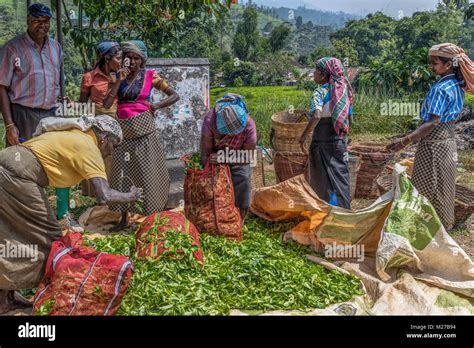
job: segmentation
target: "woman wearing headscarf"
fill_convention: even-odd
[[[116,42],[105,41],[98,44],[96,49],[98,60],[93,70],[90,71],[84,74],[82,80],[81,85],[79,102],[84,103],[88,102],[89,100],[94,103],[96,115],[103,115],[103,114],[115,117],[117,101],[115,98],[112,107],[107,109],[103,107],[103,101],[109,91],[109,84],[111,81],[115,81],[115,73],[121,68],[122,60],[122,51],[119,44]]]
[[[122,211],[122,218],[119,224],[113,228],[116,232],[128,226],[128,212],[132,212],[147,215],[161,211],[165,208],[168,199],[170,179],[165,161],[165,156],[155,123],[154,111],[171,106],[179,100],[179,96],[156,71],[145,68],[147,56],[147,50],[143,42],[136,40],[122,43],[125,67],[117,72],[117,81],[110,84],[110,91],[104,100],[104,107],[108,108],[112,106],[114,99],[118,97],[117,117],[124,134],[124,140],[114,153],[111,184],[115,189],[125,190],[132,185],[137,185],[144,188],[144,196],[143,209],[137,206],[117,205],[112,209]],[[151,103],[151,93],[154,88],[166,94],[166,98],[157,103]]]
[[[256,147],[257,139],[257,133],[254,120],[250,117],[247,108],[240,95],[229,93],[217,102],[215,107],[208,113],[203,122],[201,141],[201,153],[202,165],[205,166],[208,161],[212,164],[229,164],[231,172],[235,198],[235,205],[240,211],[241,220],[244,221],[245,217],[250,205],[251,187],[251,161],[255,160],[253,154]],[[228,150],[236,151],[240,155],[234,160],[223,155]]]
[[[0,196],[2,201],[0,212],[0,239],[9,250],[16,249],[16,257],[1,254],[0,261],[0,314],[13,310],[20,305],[15,298],[13,291],[34,288],[42,278],[52,242],[62,236],[61,228],[50,206],[44,190],[45,186],[60,187],[70,187],[84,179],[91,180],[95,190],[98,203],[102,205],[114,202],[132,202],[141,198],[141,190],[133,187],[128,194],[112,190],[107,182],[103,158],[109,155],[122,139],[122,132],[117,121],[106,115],[88,118],[86,122],[75,119],[48,118],[42,119],[37,129],[40,135],[20,145],[10,147],[0,152]]]
[[[350,209],[350,195],[348,161],[346,137],[349,131],[352,114],[352,88],[344,72],[343,66],[340,59],[325,57],[317,61],[314,76],[315,82],[321,85],[313,93],[310,103],[310,120],[300,140],[300,144],[303,151],[307,151],[304,144],[308,136],[312,133],[312,139],[309,151],[309,176],[308,180],[312,188],[320,198],[331,204]]]
[[[394,152],[399,151],[411,143],[419,141],[413,168],[412,181],[419,193],[426,197],[434,207],[442,224],[447,229],[453,228],[454,220],[454,208],[457,150],[454,135],[454,123],[462,110],[464,101],[464,93],[474,94],[474,64],[465,53],[463,49],[451,43],[443,43],[432,47],[429,51],[429,63],[431,72],[441,78],[432,86],[422,106],[421,113],[422,125],[415,131],[402,138],[396,139],[386,148]]]
[[[92,102],[94,105],[95,115],[107,115],[116,118],[116,110],[117,100],[115,100],[111,108],[107,109],[103,107],[103,101],[109,91],[109,83],[115,80],[115,73],[121,68],[122,58],[122,50],[117,42],[105,41],[97,44],[96,51],[98,59],[94,69],[84,74],[81,82],[79,103],[83,103]],[[82,184],[82,194],[86,196],[94,196],[93,191],[89,182],[85,181]],[[112,159],[110,155],[109,157],[104,159],[107,176],[110,180],[112,165]],[[69,189],[67,195],[62,201],[66,209],[68,208],[69,196]],[[58,215],[64,211],[61,206],[60,202],[58,202]]]

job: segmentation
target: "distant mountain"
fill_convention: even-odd
[[[332,0],[330,1],[324,0],[253,0],[251,2],[258,5],[263,5],[273,7],[289,7],[294,8],[304,6],[309,8],[335,12],[340,11],[347,13],[365,16],[370,13],[380,11],[390,16],[397,18],[401,15],[404,16],[411,16],[414,12],[421,11],[427,11],[434,10],[440,0]],[[239,0],[239,4],[247,4],[249,0]]]
[[[296,9],[294,9],[287,7],[280,7],[276,9],[276,11],[280,19],[287,20],[295,19],[299,16],[301,16],[304,23],[312,21],[314,25],[329,26],[338,28],[343,27],[346,22],[350,20],[362,18],[359,16],[342,12],[332,12],[306,8],[301,6]]]
[[[251,6],[255,7],[260,13],[283,21],[287,21],[294,24],[298,16],[302,17],[304,23],[311,21],[313,25],[328,26],[336,29],[344,26],[347,21],[361,18],[361,16],[340,11],[335,12],[322,10],[313,8],[309,8],[305,6],[292,7],[284,6],[275,7],[264,5],[259,5],[252,1]],[[239,2],[238,8],[242,8],[248,6],[249,2]]]

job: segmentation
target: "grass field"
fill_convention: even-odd
[[[242,95],[257,126],[259,143],[269,147],[269,135],[271,127],[271,116],[277,112],[290,110],[290,108],[308,110],[312,91],[299,90],[295,87],[283,86],[269,86],[267,87],[259,87],[219,88],[211,89],[211,100],[212,104],[226,93],[231,92]],[[350,138],[354,141],[373,142],[387,142],[387,139],[399,134],[402,134],[408,131],[416,125],[412,116],[381,116],[380,113],[381,104],[386,100],[382,98],[375,98],[362,93],[354,93],[353,103],[354,121],[351,131]]]

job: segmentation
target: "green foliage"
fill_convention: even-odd
[[[314,91],[318,86],[318,84],[313,80],[306,80],[302,78],[298,80],[298,83],[297,88],[301,90]]]
[[[243,80],[239,77],[238,77],[234,79],[234,84],[233,82],[234,87],[242,87],[244,84]]]
[[[349,21],[345,27],[331,34],[331,40],[332,42],[346,38],[351,38],[353,41],[355,51],[358,52],[358,57],[361,63],[363,64],[368,61],[370,57],[375,57],[379,55],[383,48],[381,45],[382,40],[390,40],[394,33],[396,20],[380,12],[369,14],[365,19]]]
[[[357,80],[356,86],[368,90],[378,96],[382,95],[401,96],[407,93],[414,94],[420,96],[424,94],[429,90],[430,84],[434,82],[435,78],[430,72],[428,68],[428,50],[423,48],[407,52],[404,60],[393,60],[383,61],[376,59],[369,61],[369,70],[361,73]]]
[[[15,11],[11,4],[1,3],[0,4],[0,45],[4,44],[12,38],[20,34],[25,32],[26,25],[26,21],[18,21],[16,18]]]
[[[95,56],[95,45],[102,40],[112,40],[121,41],[137,38],[143,40],[149,49],[150,56],[158,56],[173,57],[177,55],[176,33],[186,30],[187,20],[192,19],[206,21],[210,14],[220,15],[230,4],[230,0],[227,0],[225,5],[220,2],[212,2],[207,0],[193,1],[150,0],[138,6],[132,1],[112,2],[104,0],[74,0],[74,6],[70,7],[65,6],[65,13],[67,20],[64,24],[64,34],[70,35],[81,55],[81,61],[84,69],[91,67]]]
[[[295,25],[298,30],[302,27],[303,23],[303,20],[301,16],[299,16],[296,18],[296,22]]]
[[[271,49],[273,53],[283,49],[289,36],[291,32],[291,30],[287,25],[283,24],[282,24],[272,30],[269,37],[269,42]]]
[[[238,58],[243,60],[244,58],[245,60],[248,55],[248,50],[247,43],[245,37],[246,36],[242,33],[240,32],[235,34],[233,44],[233,50],[235,54]]]
[[[465,94],[465,105],[467,106],[471,106],[469,107],[474,108],[474,95],[471,95]]]
[[[256,83],[256,68],[254,63],[245,61],[237,61],[239,62],[231,61],[227,61],[223,66],[224,82],[228,85],[233,85],[239,77],[244,85],[252,85]]]
[[[204,267],[194,267],[195,261],[188,257],[179,260],[164,258],[157,260],[137,260],[130,251],[134,245],[134,235],[117,235],[85,242],[100,251],[127,255],[131,254],[135,269],[131,283],[119,310],[118,315],[228,315],[232,309],[265,311],[276,310],[299,310],[306,311],[316,308],[323,308],[333,303],[345,301],[363,293],[359,280],[336,271],[329,271],[306,260],[303,255],[312,251],[296,244],[283,242],[281,235],[293,226],[295,222],[279,223],[270,223],[254,218],[249,218],[244,227],[244,239],[240,242],[228,241],[223,238],[200,234],[200,240],[205,262]],[[175,232],[175,237],[180,238]]]
[[[465,12],[465,19],[468,20],[474,20],[474,2],[472,5],[471,3]]]
[[[47,301],[37,309],[34,315],[39,316],[48,316],[51,312],[54,306],[55,302],[55,300],[53,299],[51,299]]]
[[[196,152],[189,157],[187,162],[186,163],[186,167],[187,169],[196,170],[203,170],[201,154],[202,153]]]
[[[255,50],[258,39],[257,24],[258,26],[258,18],[257,11],[252,7],[246,7],[243,13],[243,20],[238,23],[234,38],[233,49],[235,54],[239,59],[244,60],[248,58],[251,53],[251,50]]]

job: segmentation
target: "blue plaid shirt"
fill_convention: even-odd
[[[454,74],[449,74],[440,79],[437,83],[432,86],[423,104],[421,111],[421,117],[424,122],[428,122],[431,118],[431,114],[441,117],[440,122],[445,123],[455,120],[461,112],[464,104],[464,92],[459,85],[459,83]]]

